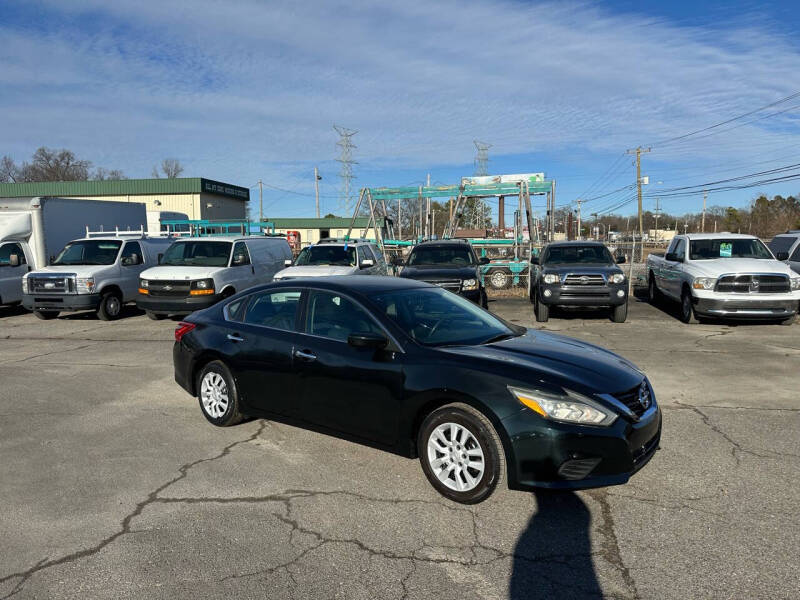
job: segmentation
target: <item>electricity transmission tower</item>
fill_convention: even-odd
[[[474,162],[475,170],[474,175],[479,176],[484,176],[489,174],[488,167],[489,159],[488,152],[491,145],[474,139],[474,144],[477,151],[476,157]],[[485,227],[488,206],[481,199],[474,199],[472,208],[469,220],[472,226],[477,229]]]
[[[340,148],[340,154],[336,161],[341,163],[341,167],[339,175],[341,179],[341,186],[339,202],[339,208],[342,214],[348,215],[351,209],[352,191],[351,182],[354,178],[352,166],[358,162],[352,159],[352,150],[357,147],[352,143],[352,137],[359,132],[335,125],[333,127],[340,137],[336,145]]]

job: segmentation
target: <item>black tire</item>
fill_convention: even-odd
[[[488,298],[485,289],[481,289],[480,294],[480,301],[479,303],[482,308],[487,309],[488,309]]]
[[[417,446],[422,469],[432,486],[442,495],[456,502],[467,504],[474,504],[486,500],[494,491],[503,478],[505,471],[505,458],[501,441],[490,420],[479,411],[466,404],[460,403],[452,403],[437,409],[428,415],[422,423],[418,433]],[[483,472],[474,488],[464,491],[452,489],[442,482],[434,471],[429,455],[428,442],[436,428],[447,423],[453,423],[468,431],[472,438],[467,444],[474,442],[483,453]],[[455,470],[447,475],[454,483],[457,476],[461,482],[466,482]],[[444,452],[434,450],[434,454],[442,459],[451,460]],[[466,451],[477,446],[464,446],[462,457],[466,458]],[[457,461],[459,453],[456,449],[453,453]]]
[[[489,271],[486,275],[484,279],[490,288],[497,290],[507,289],[512,286],[513,278],[512,273],[508,269],[496,268]]]
[[[48,311],[34,310],[33,313],[37,318],[44,320],[49,320],[54,319],[58,317],[60,313],[59,311]]]
[[[650,304],[655,304],[659,302],[661,298],[661,293],[656,284],[654,274],[651,272],[648,279],[648,300]]]
[[[97,314],[98,318],[104,321],[112,321],[118,319],[122,310],[122,299],[118,292],[107,292],[103,293],[97,309]]]
[[[611,311],[611,320],[616,323],[622,323],[626,321],[628,310],[628,306],[626,301],[626,303],[613,307]]]
[[[145,311],[147,316],[149,319],[158,321],[159,320],[163,320],[167,315],[163,313],[156,313],[152,311]]]
[[[780,321],[780,324],[784,326],[789,326],[793,325],[796,319],[796,315],[791,315],[793,316],[784,319]]]
[[[240,404],[238,393],[234,379],[226,365],[222,361],[215,360],[206,364],[200,371],[196,380],[196,391],[201,411],[207,420],[214,425],[220,427],[227,427],[237,424],[243,420],[244,416],[239,410]],[[204,402],[204,392],[203,383],[207,376],[215,375],[224,381],[227,401],[223,411],[219,404],[220,398],[212,396],[207,398],[209,406]],[[212,406],[222,410],[219,414],[214,413]],[[209,385],[214,380],[213,376],[209,381]]]
[[[691,294],[687,288],[684,289],[681,296],[680,311],[680,315],[681,321],[687,324],[694,324],[699,323],[693,307]]]
[[[534,307],[536,320],[538,322],[547,322],[549,318],[549,306],[541,302],[538,297],[538,292],[534,290],[535,299],[535,303]]]

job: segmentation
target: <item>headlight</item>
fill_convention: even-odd
[[[624,274],[620,273],[616,273],[612,275],[611,275],[609,279],[609,282],[615,284],[620,284],[624,282],[625,278]]]
[[[538,390],[523,389],[508,386],[508,388],[512,395],[521,403],[546,418],[562,422],[587,425],[608,426],[614,422],[618,415],[589,398],[568,390],[563,390],[562,394]]]
[[[698,277],[693,280],[693,289],[709,290],[713,290],[716,284],[716,278],[704,277]]]
[[[800,290],[800,277],[794,277],[792,278],[791,279],[791,290]]]
[[[466,291],[473,290],[478,288],[478,283],[476,279],[466,279],[462,281],[462,289]]]
[[[22,281],[22,293],[24,294],[29,293],[28,290],[28,278],[23,276]]]
[[[145,289],[149,289],[149,281],[144,279],[140,279],[140,282],[139,287]]]
[[[214,294],[214,280],[209,278],[210,279],[204,279],[192,281],[191,284],[190,295],[209,295]]]
[[[78,294],[91,294],[93,291],[95,286],[95,282],[93,277],[83,278],[79,276],[76,280],[76,290]]]
[[[557,274],[549,273],[543,275],[543,279],[544,283],[549,284],[555,284],[559,283],[560,279],[559,275]]]

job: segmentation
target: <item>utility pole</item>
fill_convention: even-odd
[[[321,177],[318,173],[318,169],[315,165],[314,169],[315,191],[315,200],[316,214],[316,218],[320,218],[319,190],[319,181]]]
[[[263,222],[263,184],[261,180],[258,181],[259,189],[259,198],[260,202],[259,219],[259,223]]]
[[[577,200],[577,234],[576,239],[581,240],[581,205],[584,200],[578,199]]]
[[[635,154],[636,158],[636,179],[637,185],[638,207],[639,233],[643,242],[643,224],[642,201],[642,182],[643,184],[641,173],[641,154],[650,152],[652,148],[643,148],[640,146],[634,149],[626,151],[626,154]]]
[[[660,199],[656,197],[656,206],[654,211],[655,213],[654,217],[655,219],[655,236],[657,242],[659,233],[658,225],[658,220],[660,217],[661,208],[660,207]]]
[[[707,191],[704,190],[703,195],[703,206],[702,215],[701,228],[701,232],[705,232],[705,223],[706,209]]]
[[[428,195],[425,200],[426,212],[426,235],[428,239],[431,239],[433,235],[432,212],[431,199]],[[428,173],[426,180],[426,187],[430,187],[430,173]]]

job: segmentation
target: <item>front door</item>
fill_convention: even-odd
[[[18,302],[22,300],[22,279],[24,274],[28,272],[28,266],[24,252],[20,244],[15,242],[8,242],[0,245],[0,304],[8,304]],[[17,266],[12,266],[12,256],[16,256]]]
[[[122,277],[120,285],[123,291],[123,301],[126,302],[134,300],[138,292],[139,276],[143,270],[152,265],[146,265],[144,257],[140,243],[136,241],[129,241],[125,243],[120,259],[120,266]]]
[[[297,335],[295,354],[296,365],[301,374],[302,400],[299,417],[313,423],[384,444],[393,444],[396,439],[398,418],[402,400],[402,353],[349,346],[347,341],[349,334],[359,332],[387,334],[361,305],[346,296],[334,292],[311,290],[306,304],[304,332]]]
[[[228,319],[222,351],[228,358],[240,389],[244,407],[287,415],[291,414],[299,399],[299,381],[294,366],[293,351],[295,347],[298,311],[300,305],[301,291],[281,289],[256,293],[228,305]]]

